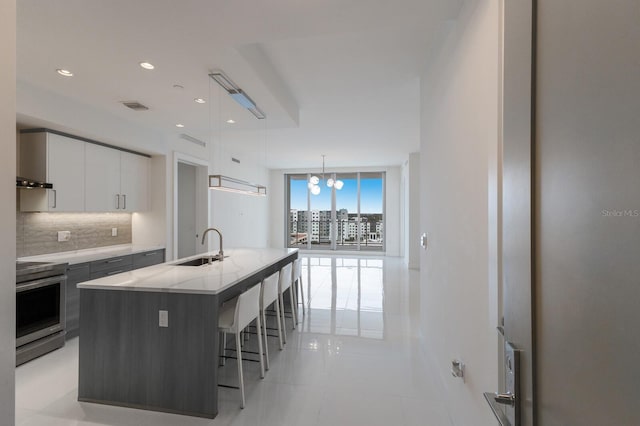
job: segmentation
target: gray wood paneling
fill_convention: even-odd
[[[75,286],[79,283],[89,280],[90,276],[90,263],[81,263],[83,264],[70,265],[67,269],[67,280],[65,297],[66,311],[66,320],[65,324],[66,338],[69,339],[75,337],[79,334],[79,300],[80,302],[79,289]]]
[[[80,365],[79,400],[101,402],[213,418],[217,413],[217,330],[218,298],[214,295],[189,295],[169,293],[96,290],[81,289]],[[159,310],[167,310],[169,314],[169,327],[159,327]]]

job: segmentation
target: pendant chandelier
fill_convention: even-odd
[[[321,180],[318,176],[312,175],[309,179],[308,183],[308,187],[313,195],[318,195],[322,191],[319,184]],[[336,190],[341,190],[344,184],[342,180],[334,180],[333,178],[329,178],[326,183],[329,188],[335,187]],[[325,170],[325,155],[322,155],[322,180],[324,180]]]

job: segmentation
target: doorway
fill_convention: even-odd
[[[179,153],[175,153],[174,164],[174,229],[173,258],[178,259],[195,255],[207,251],[207,246],[200,243],[202,232],[208,227],[209,217],[209,205],[207,180],[208,176],[208,164],[204,161]]]
[[[177,258],[183,258],[197,254],[196,210],[196,174],[197,170],[196,166],[190,164],[178,162],[178,215],[177,219],[178,231],[178,245]]]

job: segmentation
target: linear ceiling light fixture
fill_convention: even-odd
[[[237,179],[221,175],[209,175],[209,189],[238,193],[249,195],[262,196],[266,196],[266,187],[262,185],[257,184]]]
[[[263,119],[267,117],[262,110],[258,107],[254,101],[221,70],[212,71],[209,76],[223,88],[224,88],[231,97],[243,107],[249,110],[257,119]]]

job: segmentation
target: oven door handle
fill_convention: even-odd
[[[16,291],[19,292],[26,291],[42,287],[53,284],[59,283],[63,284],[66,283],[67,275],[59,275],[57,276],[51,277],[28,282],[22,283],[16,285]]]

